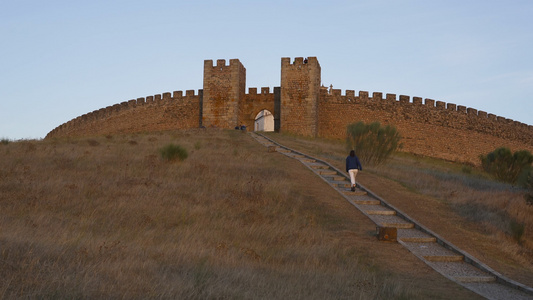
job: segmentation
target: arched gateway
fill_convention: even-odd
[[[451,160],[479,163],[478,156],[503,146],[516,150],[526,149],[533,152],[533,126],[514,121],[471,108],[435,100],[391,94],[371,93],[361,90],[357,96],[354,90],[346,90],[344,95],[338,90],[321,87],[321,67],[316,57],[300,58],[282,58],[280,87],[249,88],[246,94],[246,70],[238,59],[231,59],[228,66],[225,60],[204,60],[203,89],[196,93],[192,90],[178,91],[134,99],[100,109],[76,118],[52,130],[46,137],[82,136],[211,127],[232,129],[243,124],[248,128],[255,128],[255,122],[258,112],[267,110],[272,113],[275,131],[311,136],[344,138],[347,125],[356,121],[373,122],[395,125],[402,136],[403,151]]]
[[[275,131],[274,128],[274,119],[273,114],[269,111],[265,109],[261,111],[256,115],[254,123],[254,131],[258,131],[271,132]]]

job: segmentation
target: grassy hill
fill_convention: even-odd
[[[499,272],[526,285],[533,286],[533,206],[527,204],[524,197],[527,191],[513,186],[492,180],[480,169],[467,165],[411,155],[406,153],[399,153],[391,158],[386,164],[378,167],[368,167],[358,175],[358,181],[406,213],[449,241],[478,258]],[[285,145],[324,159],[342,169],[347,152],[344,143],[338,141],[319,139],[311,139],[287,135],[269,134],[274,138]],[[524,229],[521,234],[516,228],[518,223]]]
[[[238,131],[192,130],[188,131],[84,138],[0,143],[0,298],[74,298],[273,299],[474,299],[478,296],[449,281],[425,265],[398,244],[378,242],[374,236],[375,226],[325,183],[297,161],[276,153],[269,153],[249,136]],[[472,249],[482,244],[490,260],[496,261],[516,278],[529,276],[533,267],[519,262],[528,257],[527,242],[517,248],[526,252],[505,256],[500,247],[492,242],[496,237],[457,212],[451,204],[438,200],[438,196],[427,197],[379,170],[363,171],[359,178],[374,191],[401,200],[416,194],[412,201],[429,201],[425,208],[404,209],[408,214],[432,227],[438,218],[446,222],[454,217],[460,225],[450,225],[451,236],[442,235],[461,247],[453,235],[477,239]],[[279,139],[340,164],[344,158],[342,146],[332,142],[277,135]],[[189,151],[189,157],[181,162],[169,162],[160,158],[159,149],[171,143],[179,144]],[[405,163],[413,158],[400,156],[391,165]]]

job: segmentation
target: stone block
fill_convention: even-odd
[[[377,229],[377,234],[378,240],[383,241],[397,242],[397,228],[393,227],[384,227],[378,226]]]

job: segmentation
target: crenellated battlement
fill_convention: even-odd
[[[273,92],[270,92],[270,87],[261,87],[259,92],[258,90],[259,89],[255,87],[252,87],[248,88],[248,94],[245,95],[266,95],[273,94]]]
[[[293,63],[291,63],[291,59],[289,57],[285,57],[283,58],[282,59],[282,67],[285,66],[285,67],[292,66],[296,67],[300,66],[311,65],[318,65],[318,61],[316,57],[308,57],[306,62],[304,57],[295,57]]]
[[[329,89],[325,87],[321,87],[321,100],[327,102],[356,104],[364,102],[379,104],[401,105],[405,105],[408,107],[414,105],[424,106],[430,109],[451,112],[478,118],[481,120],[489,120],[505,124],[513,123],[515,126],[533,129],[533,126],[509,119],[490,113],[473,108],[428,98],[417,97],[413,97],[405,95],[399,95],[388,93],[383,98],[383,93],[379,92],[373,92],[371,98],[368,91],[359,91],[359,95],[355,95],[355,90],[346,90],[343,95],[341,89]]]
[[[84,114],[62,124],[47,134],[47,138],[54,136],[64,136],[76,131],[80,128],[87,126],[94,122],[104,121],[115,116],[118,116],[128,111],[142,108],[146,109],[152,106],[172,106],[173,104],[177,104],[191,102],[198,102],[203,90],[198,90],[197,94],[195,90],[186,90],[184,97],[183,91],[175,91],[171,94],[170,92],[143,97],[122,102]]]
[[[229,64],[226,64],[226,60],[224,59],[217,59],[215,65],[213,61],[214,60],[204,60],[204,70],[207,68],[211,68],[217,70],[222,70],[233,67],[241,67],[242,65],[238,59],[231,59],[229,60]]]

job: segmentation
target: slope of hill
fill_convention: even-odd
[[[387,164],[377,167],[367,167],[357,176],[360,182],[398,208],[457,246],[478,258],[499,272],[526,285],[533,286],[533,206],[527,204],[524,198],[525,190],[491,180],[482,171],[470,166],[401,153],[393,157]],[[326,160],[340,168],[344,168],[344,160],[347,154],[344,145],[341,141],[302,138],[297,136],[273,134],[269,136],[286,145]],[[516,223],[524,225],[524,231],[519,243],[513,236],[513,227]]]
[[[238,131],[192,130],[176,132],[37,141],[20,141],[0,145],[0,298],[187,298],[362,299],[478,299],[476,295],[439,275],[397,244],[378,242],[374,236],[375,226],[321,180],[296,161],[275,153],[269,153],[249,136]],[[189,151],[189,156],[184,162],[166,162],[160,158],[158,150],[169,143],[180,144]]]

